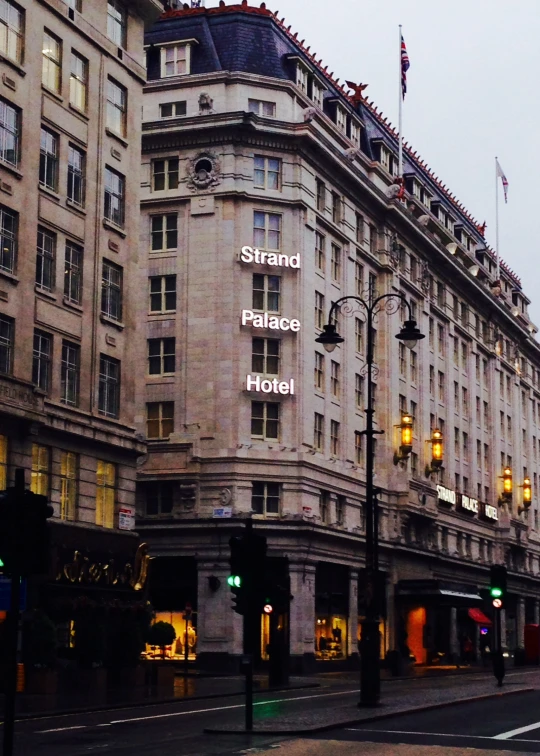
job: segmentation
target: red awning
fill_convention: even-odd
[[[476,608],[468,608],[468,615],[472,620],[481,625],[492,627],[492,622],[480,609]]]

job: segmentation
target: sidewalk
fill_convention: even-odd
[[[175,677],[174,691],[172,696],[156,688],[108,689],[105,697],[93,694],[91,690],[51,696],[22,694],[17,694],[16,711],[18,717],[25,718],[47,714],[70,713],[166,703],[183,700],[194,700],[230,697],[244,693],[244,678],[240,676],[201,676],[191,673],[186,677],[179,672]],[[331,689],[336,690],[359,685],[359,671],[334,672],[330,671],[308,676],[292,676],[288,685],[269,688],[267,675],[259,674],[254,676],[255,692],[297,690],[313,688]],[[434,667],[436,668],[416,668],[412,676],[405,678],[392,678],[387,669],[382,671],[382,679],[387,681],[390,686],[401,681],[410,681],[419,678],[436,678],[469,675],[484,671],[477,668]],[[0,713],[3,712],[3,696],[0,695]]]
[[[508,678],[503,687],[498,688],[492,675],[474,676],[459,676],[436,679],[430,678],[401,680],[394,683],[387,681],[382,684],[382,705],[372,708],[358,708],[356,701],[343,704],[327,705],[323,708],[315,707],[289,713],[277,714],[271,702],[254,706],[254,734],[298,735],[321,732],[338,727],[346,727],[387,718],[400,714],[431,710],[454,704],[523,693],[540,688],[540,670],[534,670],[532,674]],[[204,732],[222,734],[244,732],[243,724],[236,723],[222,728],[207,728]],[[329,692],[329,696],[340,694]]]

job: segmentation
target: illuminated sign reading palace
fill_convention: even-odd
[[[447,488],[441,485],[437,485],[437,494],[439,505],[449,508],[455,507],[457,511],[473,515],[477,515],[483,519],[494,522],[498,521],[498,511],[496,507],[480,502],[476,499]]]

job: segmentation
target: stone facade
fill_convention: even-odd
[[[404,294],[425,337],[413,350],[403,349],[395,338],[408,312],[400,306],[381,307],[376,319],[375,417],[378,430],[375,467],[380,506],[381,570],[386,578],[382,652],[409,644],[419,661],[431,662],[437,653],[456,654],[465,635],[481,639],[467,609],[478,604],[488,614],[489,564],[506,561],[509,569],[508,646],[523,645],[523,623],[537,616],[540,579],[540,536],[536,493],[540,437],[540,352],[519,279],[503,262],[498,280],[496,262],[479,226],[417,158],[405,150],[405,196],[396,198],[396,134],[365,99],[349,97],[269,10],[244,5],[170,11],[147,34],[149,80],[144,93],[142,214],[139,316],[149,342],[137,361],[146,364],[146,386],[137,403],[148,408],[139,430],[148,435],[148,456],[139,471],[138,526],[157,556],[198,562],[199,580],[170,597],[168,609],[180,611],[187,600],[198,607],[198,658],[223,658],[241,653],[240,619],[228,609],[228,539],[249,515],[268,540],[270,557],[287,557],[291,582],[290,651],[297,667],[309,668],[313,661],[354,660],[363,606],[365,443],[359,433],[365,426],[365,318],[361,304],[341,307],[337,328],[346,341],[330,355],[315,343],[333,301],[344,295]],[[413,454],[395,465],[401,416],[406,410],[414,416]],[[431,435],[436,426],[443,432],[445,448],[442,471],[425,475],[431,460]],[[513,502],[502,502],[501,475],[506,464],[514,471]],[[528,475],[533,483],[533,504],[525,509],[521,485]],[[210,576],[218,577],[222,586],[209,590]]]
[[[16,467],[24,467],[33,490],[49,495],[57,517],[90,526],[118,527],[118,508],[134,505],[136,459],[144,449],[134,430],[136,369],[128,355],[136,331],[135,306],[137,291],[131,283],[137,263],[138,218],[142,87],[145,81],[143,31],[164,9],[158,0],[139,0],[125,4],[101,1],[7,0],[0,54],[2,121],[2,152],[0,156],[0,200],[3,253],[0,266],[1,365],[0,378],[0,489],[12,483]],[[99,374],[106,368],[99,355],[114,360],[119,379],[105,385]],[[109,193],[111,176],[123,178],[123,189]]]

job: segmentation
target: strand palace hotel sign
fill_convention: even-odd
[[[249,309],[243,309],[241,313],[241,325],[258,329],[273,330],[283,332],[289,331],[296,333],[300,331],[301,325],[299,319],[286,317],[266,312],[260,312]],[[248,246],[243,246],[239,255],[239,261],[243,263],[281,268],[300,269],[300,254],[289,255],[264,251]],[[254,376],[250,374],[246,378],[246,390],[271,394],[288,395],[295,395],[294,379],[282,380],[277,378],[271,379],[265,379],[258,375]]]

